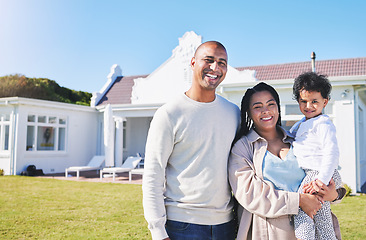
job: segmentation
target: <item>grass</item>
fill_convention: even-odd
[[[336,215],[340,223],[342,238],[346,240],[357,239],[366,239],[366,195],[362,194],[361,196],[350,196],[343,199],[341,203],[331,205],[332,210]]]
[[[0,177],[0,239],[151,239],[143,214],[141,185],[69,181],[51,179],[13,176]],[[340,204],[331,205],[340,222],[343,239],[366,239],[366,195],[346,197]]]
[[[64,181],[52,179],[11,176],[0,177],[0,239],[151,239],[143,214],[141,185],[85,182],[69,181]]]

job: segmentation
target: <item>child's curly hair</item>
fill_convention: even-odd
[[[298,101],[300,96],[300,91],[305,90],[311,92],[313,91],[320,92],[323,98],[330,99],[330,93],[332,89],[332,87],[329,81],[325,75],[321,75],[313,72],[305,72],[297,77],[294,82],[293,89],[293,98]]]

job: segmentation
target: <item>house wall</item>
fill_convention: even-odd
[[[356,192],[357,188],[356,176],[357,176],[356,170],[357,168],[356,150],[355,123],[355,118],[353,94],[353,90],[350,92],[346,98],[341,98],[340,96],[344,88],[334,88],[333,92],[333,96],[338,98],[335,102],[335,118],[333,121],[336,127],[337,131],[337,139],[340,152],[340,158],[339,163],[340,169],[339,171],[342,177],[342,181],[346,184],[351,187],[353,192]],[[350,89],[353,89],[351,86]]]
[[[356,122],[358,125],[357,129],[356,127],[356,132],[358,143],[358,152],[357,152],[359,160],[359,168],[358,177],[359,185],[361,189],[361,191],[365,193],[366,191],[366,124],[366,98],[365,100],[366,94],[366,90],[361,90],[361,92],[359,92],[356,95],[358,106],[356,106],[357,115],[356,118]]]
[[[15,174],[19,174],[26,169],[27,165],[34,164],[38,169],[42,169],[45,174],[50,173],[62,173],[68,166],[86,165],[89,161],[96,153],[97,123],[97,116],[98,112],[87,107],[77,106],[70,104],[62,104],[63,107],[42,106],[32,105],[20,104],[15,107],[17,115],[14,152],[13,161]],[[28,115],[31,114],[67,117],[66,144],[65,151],[26,151],[27,131]],[[60,103],[55,103],[56,106]]]
[[[149,128],[152,117],[143,117],[139,118],[127,118],[127,133],[126,131],[127,141],[126,145],[128,150],[124,152],[124,158],[127,158],[128,156],[135,155],[138,153],[145,154],[145,147]]]

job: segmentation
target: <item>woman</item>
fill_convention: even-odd
[[[295,192],[304,176],[304,172],[298,167],[296,159],[292,152],[291,144],[293,140],[281,126],[280,107],[279,97],[274,88],[264,83],[259,83],[254,87],[247,90],[242,100],[241,111],[241,127],[231,152],[229,160],[229,180],[235,197],[239,203],[238,212],[239,227],[237,239],[295,239],[294,230],[292,223],[292,215],[297,214],[300,206],[312,218],[320,208],[322,200],[333,201],[339,197],[333,181],[327,186],[322,186],[318,191],[318,195],[300,194]]]

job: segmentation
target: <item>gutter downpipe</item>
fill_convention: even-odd
[[[355,127],[356,147],[356,152],[355,150],[356,156],[356,190],[357,192],[361,192],[361,188],[360,163],[361,158],[360,160],[361,154],[360,153],[361,145],[360,141],[359,122],[358,123],[359,117],[359,108],[358,110],[359,104],[359,92],[362,91],[366,90],[366,88],[365,86],[354,90],[355,91],[354,98],[355,106],[354,105],[355,116]]]

